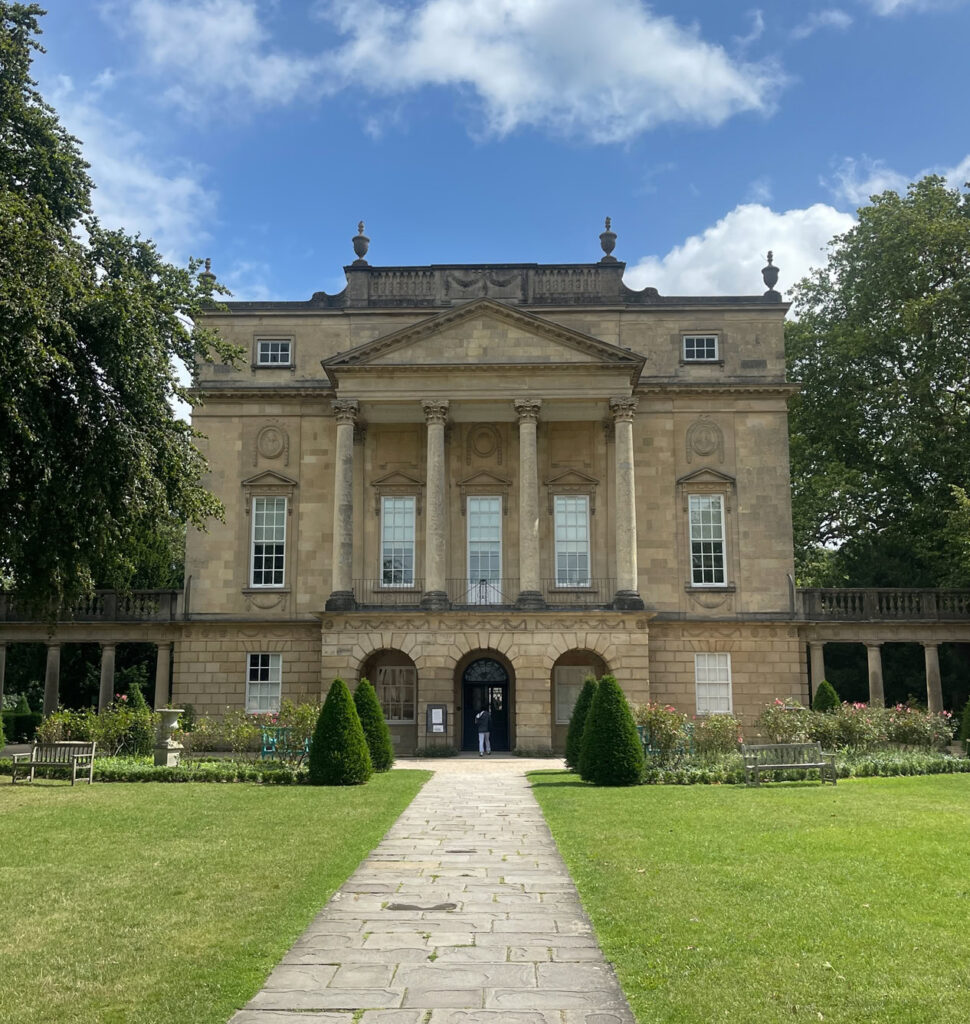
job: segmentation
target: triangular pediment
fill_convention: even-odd
[[[331,378],[342,369],[401,367],[485,365],[504,366],[524,365],[577,366],[595,366],[629,370],[631,377],[638,376],[644,359],[624,349],[546,319],[491,299],[476,299],[322,361]]]
[[[486,470],[480,470],[465,478],[458,481],[459,487],[485,487],[492,486],[504,488],[509,486],[509,479]]]
[[[407,486],[414,487],[424,487],[424,481],[401,471],[396,470],[372,481],[372,486],[389,487]]]
[[[734,486],[736,481],[733,477],[710,468],[700,468],[678,479],[678,485],[696,484],[727,485]]]
[[[598,479],[577,469],[568,469],[544,481],[548,487],[566,486],[595,486],[599,483]]]
[[[273,487],[293,487],[297,486],[297,481],[291,478],[273,471],[267,470],[242,481],[241,486],[252,488]]]

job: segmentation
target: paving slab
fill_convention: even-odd
[[[562,767],[560,761],[496,758],[402,763],[400,767],[428,767],[435,773],[378,846],[314,919],[253,999],[231,1019],[230,1024],[570,1024],[635,1024],[611,966],[605,961],[575,889],[525,777],[527,770]]]

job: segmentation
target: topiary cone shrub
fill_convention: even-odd
[[[841,705],[840,699],[834,687],[826,680],[822,680],[818,687],[812,700],[811,707],[813,711],[827,712],[837,710]]]
[[[574,770],[578,769],[581,755],[583,735],[588,714],[596,690],[597,680],[592,676],[588,676],[585,681],[576,701],[570,720],[567,733],[565,751],[565,764]]]
[[[311,743],[309,758],[309,779],[313,785],[359,785],[367,782],[373,771],[365,735],[353,699],[345,682],[337,677],[332,685],[319,715]]]
[[[643,778],[644,768],[643,750],[627,699],[613,675],[604,675],[598,683],[586,721],[582,743],[579,770],[582,779],[595,785],[623,786],[640,784]]]
[[[355,689],[354,702],[366,740],[374,772],[387,772],[394,762],[394,755],[391,735],[373,685],[366,678],[362,678]]]

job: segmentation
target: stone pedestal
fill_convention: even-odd
[[[154,753],[154,762],[156,766],[174,767],[179,764],[180,756],[184,749],[183,745],[173,739],[172,734],[176,729],[179,717],[184,709],[175,709],[165,708],[158,711],[161,719],[158,729],[158,738]]]

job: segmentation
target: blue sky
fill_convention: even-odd
[[[611,215],[628,284],[672,294],[754,293],[764,289],[758,272],[771,248],[785,289],[821,259],[827,239],[851,226],[854,211],[871,193],[904,186],[927,171],[945,174],[957,186],[970,178],[968,116],[970,2],[963,0],[844,0],[819,4],[781,0],[762,6],[707,0],[654,3],[620,0],[60,0],[42,21],[47,54],[36,59],[33,74],[69,129],[81,139],[96,184],[95,209],[105,223],[152,237],[170,259],[211,255],[216,273],[240,299],[304,299],[317,290],[340,291],[358,219],[365,219],[374,265],[464,262],[595,262],[604,215]]]

